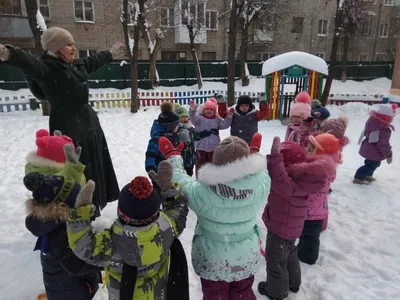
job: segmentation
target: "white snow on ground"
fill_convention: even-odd
[[[400,230],[400,203],[397,196],[400,191],[400,162],[397,155],[400,143],[397,132],[393,133],[391,141],[394,149],[393,165],[387,165],[385,161],[376,173],[377,182],[369,186],[357,186],[351,183],[355,171],[364,161],[358,154],[357,141],[371,108],[366,105],[358,103],[352,103],[341,107],[328,106],[334,118],[345,112],[349,115],[349,123],[348,134],[352,142],[344,151],[344,164],[338,168],[337,180],[332,186],[333,192],[329,197],[330,214],[328,230],[322,234],[320,257],[316,265],[310,266],[302,265],[302,285],[299,294],[289,294],[288,300],[362,300],[399,299],[400,291]],[[0,239],[0,263],[2,274],[0,278],[0,299],[34,300],[39,293],[44,291],[38,252],[32,252],[36,240],[24,227],[24,201],[30,195],[23,185],[24,163],[25,156],[30,150],[35,149],[35,131],[40,128],[48,128],[48,117],[42,117],[40,110],[0,114],[0,126],[1,130],[0,157],[3,162],[0,171]],[[149,137],[150,126],[159,113],[159,108],[153,107],[133,115],[124,109],[100,109],[99,117],[105,133],[121,188],[137,175],[146,175],[144,168],[144,155]],[[202,300],[199,278],[195,274],[191,265],[191,242],[196,222],[196,216],[190,212],[186,229],[181,237],[189,261],[191,300]],[[262,121],[258,127],[263,136],[261,153],[268,154],[274,135],[284,138],[285,128],[278,121]],[[116,202],[106,207],[100,220],[96,221],[96,229],[111,225],[116,216]],[[255,292],[258,281],[265,280],[265,262],[256,275]],[[108,300],[106,289],[100,289],[95,300]],[[266,231],[261,219],[262,209],[257,221],[265,235]],[[396,119],[393,124],[400,130],[400,119]],[[229,130],[225,130],[220,133],[224,137],[229,136]],[[267,299],[259,295],[256,291],[257,299]]]

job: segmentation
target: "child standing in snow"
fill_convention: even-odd
[[[319,130],[320,128],[321,123],[330,117],[330,112],[324,107],[318,99],[315,99],[311,101],[311,115],[314,120],[314,125],[316,126],[316,130]]]
[[[325,183],[320,191],[316,193],[309,194],[308,199],[309,202],[307,219],[304,223],[304,227],[298,244],[298,256],[299,260],[310,265],[314,265],[319,256],[320,234],[322,230],[323,222],[328,216],[328,194],[330,185],[336,178],[336,169],[332,167],[332,173],[324,175],[325,179]],[[309,151],[312,156],[330,156],[336,164],[342,164],[341,153],[342,146],[339,140],[333,134],[325,133],[315,137],[310,135],[309,140]]]
[[[257,133],[254,137],[250,147],[241,139],[237,137],[229,137],[225,139],[216,147],[211,163],[205,165],[200,169],[196,180],[185,174],[179,149],[175,149],[167,139],[160,137],[160,148],[173,164],[173,180],[181,186],[183,194],[187,195],[189,206],[197,216],[198,220],[192,244],[192,264],[197,275],[201,277],[201,282],[204,300],[255,300],[256,298],[252,290],[254,275],[258,272],[261,258],[259,246],[259,230],[256,224],[258,212],[265,201],[270,188],[270,181],[265,166],[265,158],[258,153],[261,142],[261,135]]]
[[[178,129],[179,142],[181,142],[185,145],[182,151],[182,155],[184,162],[184,167],[188,175],[192,176],[196,158],[195,145],[194,147],[195,141],[195,130],[189,119],[189,115],[187,109],[179,104],[177,102],[174,106],[174,111],[179,117],[179,131]]]
[[[230,131],[231,136],[236,136],[246,141],[250,145],[253,135],[258,132],[258,122],[263,120],[267,117],[268,111],[268,106],[266,101],[260,101],[260,110],[256,110],[251,98],[247,95],[243,95],[238,98],[237,104],[235,108]],[[221,117],[225,119],[227,112],[227,106],[226,101],[222,98],[217,99],[218,103],[218,112]]]
[[[161,112],[159,115],[157,120],[154,120],[150,133],[150,138],[147,149],[146,153],[145,166],[146,171],[149,172],[150,170],[157,171],[159,163],[165,159],[159,150],[158,145],[158,141],[161,136],[167,137],[174,145],[178,144],[179,136],[178,138],[179,120],[179,116],[173,111],[174,107],[172,102],[167,101],[161,104]]]
[[[106,284],[108,288],[109,298],[114,300],[133,299],[162,299],[173,300],[178,299],[189,300],[189,287],[186,257],[180,242],[177,238],[185,228],[188,210],[186,198],[181,194],[179,188],[172,183],[172,166],[170,162],[164,161],[159,164],[158,174],[151,170],[149,174],[161,189],[161,193],[155,191],[146,177],[139,176],[134,179],[121,190],[118,202],[117,218],[111,227],[100,233],[95,233],[91,225],[91,218],[93,214],[92,197],[95,186],[94,181],[89,181],[78,197],[74,209],[70,210],[69,219],[67,224],[69,243],[75,254],[87,262],[95,265],[104,267],[106,274]],[[163,212],[158,208],[163,205]]]
[[[304,148],[293,142],[286,142],[280,143],[279,137],[275,137],[272,145],[271,152],[267,157],[267,166],[271,180],[271,189],[262,218],[268,230],[266,245],[267,281],[258,283],[258,291],[272,300],[282,300],[288,296],[288,291],[298,292],[301,282],[301,272],[295,243],[296,239],[300,237],[308,211],[308,195],[321,191],[326,183],[326,176],[335,171],[335,164],[331,157],[319,156],[307,157]]]
[[[392,164],[392,152],[390,143],[391,131],[395,129],[391,124],[396,114],[397,104],[381,104],[377,111],[372,111],[370,116],[365,125],[365,128],[360,137],[359,143],[361,143],[362,138],[364,138],[361,145],[359,153],[361,156],[365,158],[364,166],[360,167],[356,172],[353,182],[357,184],[367,184],[375,179],[373,175],[376,169],[381,165],[381,161],[386,160],[388,164]]]
[[[225,119],[223,119],[217,115],[217,106],[216,99],[212,98],[206,101],[202,108],[202,113],[198,115],[196,112],[197,106],[193,100],[190,101],[190,108],[189,115],[192,123],[195,127],[195,129],[199,136],[207,136],[195,142],[196,152],[196,174],[203,165],[212,161],[214,151],[220,141],[219,130],[226,129],[231,125],[233,113],[233,109],[228,113]]]
[[[292,122],[287,128],[285,137],[285,141],[291,141],[300,144],[306,150],[308,146],[308,137],[312,134],[316,132],[315,128],[313,126],[313,120],[310,116],[311,112],[310,97],[308,93],[304,91],[300,93],[296,96],[295,101],[290,110],[290,115]]]
[[[98,285],[101,279],[100,269],[87,264],[74,255],[73,251],[69,248],[66,227],[66,223],[68,216],[68,207],[73,207],[76,197],[85,181],[79,181],[84,177],[83,173],[84,169],[79,161],[80,148],[74,153],[73,144],[66,144],[65,153],[68,161],[63,170],[56,175],[45,175],[38,172],[28,172],[24,179],[24,183],[28,190],[32,191],[32,198],[26,202],[27,215],[25,223],[27,229],[38,238],[35,249],[40,251],[40,257],[47,300],[74,300],[78,299],[89,300],[94,297],[98,289]],[[57,143],[50,143],[53,147]],[[37,152],[41,154],[41,150]]]

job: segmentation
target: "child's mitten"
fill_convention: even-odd
[[[54,136],[58,136],[61,137],[62,136],[62,132],[58,130],[55,130],[53,134]]]
[[[189,105],[191,110],[196,110],[197,106],[194,100],[190,100]]]
[[[75,204],[75,208],[78,208],[84,206],[91,205],[92,203],[93,193],[95,189],[95,182],[91,180],[89,180],[86,185],[82,189],[78,195]]]
[[[82,149],[81,147],[77,147],[75,151],[74,152],[74,148],[72,144],[66,144],[65,146],[64,144],[64,149],[65,155],[68,161],[74,164],[78,164],[79,162],[80,157]]]
[[[160,151],[166,159],[167,159],[172,156],[177,155],[181,155],[181,151],[183,150],[184,146],[185,145],[181,142],[176,149],[166,137],[160,137],[159,142],[159,149]]]
[[[274,136],[272,147],[271,145],[271,150],[270,154],[272,155],[276,155],[280,153],[280,139],[277,135],[275,138]]]
[[[160,163],[158,167],[158,172],[157,174],[154,170],[149,171],[149,176],[157,183],[161,190],[162,191],[166,191],[169,189],[174,188],[174,185],[172,181],[173,171],[173,167],[171,162],[166,160],[165,160],[161,162]]]
[[[262,139],[262,135],[259,133],[255,133],[253,136],[250,146],[250,148],[251,154],[256,153],[258,153],[260,150],[261,143]]]
[[[181,128],[179,131],[179,141],[182,142],[190,142],[190,134],[189,130],[185,128]]]
[[[223,95],[221,94],[216,93],[214,96],[217,101],[218,104],[225,103],[226,101]]]
[[[227,113],[227,117],[232,117],[234,114],[235,110],[233,107],[231,108],[230,109]]]
[[[389,156],[386,160],[388,164],[391,164],[392,162],[392,155],[390,158]]]

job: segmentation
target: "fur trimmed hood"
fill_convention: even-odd
[[[197,181],[207,185],[227,184],[233,181],[240,180],[249,175],[254,175],[266,169],[266,159],[263,155],[256,153],[258,154],[252,154],[246,157],[240,159],[228,164],[220,166],[213,165],[211,162],[203,166],[198,172]]]
[[[329,155],[307,155],[307,161],[299,163],[293,164],[287,167],[286,170],[289,175],[293,177],[302,177],[320,175],[324,175],[328,176],[336,171],[336,164],[333,158]]]
[[[59,203],[55,204],[51,203],[47,205],[38,204],[37,202],[32,199],[26,200],[26,212],[28,216],[33,216],[38,219],[44,221],[52,221],[67,222],[69,215],[69,209],[66,203]]]
[[[33,151],[29,152],[26,158],[26,162],[37,167],[52,168],[56,169],[59,171],[61,171],[64,167],[65,164],[54,161],[51,160],[37,155],[36,152],[37,151]]]

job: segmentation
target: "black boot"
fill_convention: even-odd
[[[268,294],[266,290],[266,284],[268,283],[264,282],[260,282],[258,285],[258,291],[260,294],[265,296],[271,300],[284,300],[282,299],[273,297],[269,295]]]
[[[294,293],[295,293],[299,292],[300,288],[298,287],[293,287],[289,288],[290,291]]]
[[[331,187],[328,192],[329,195],[332,191]]]

